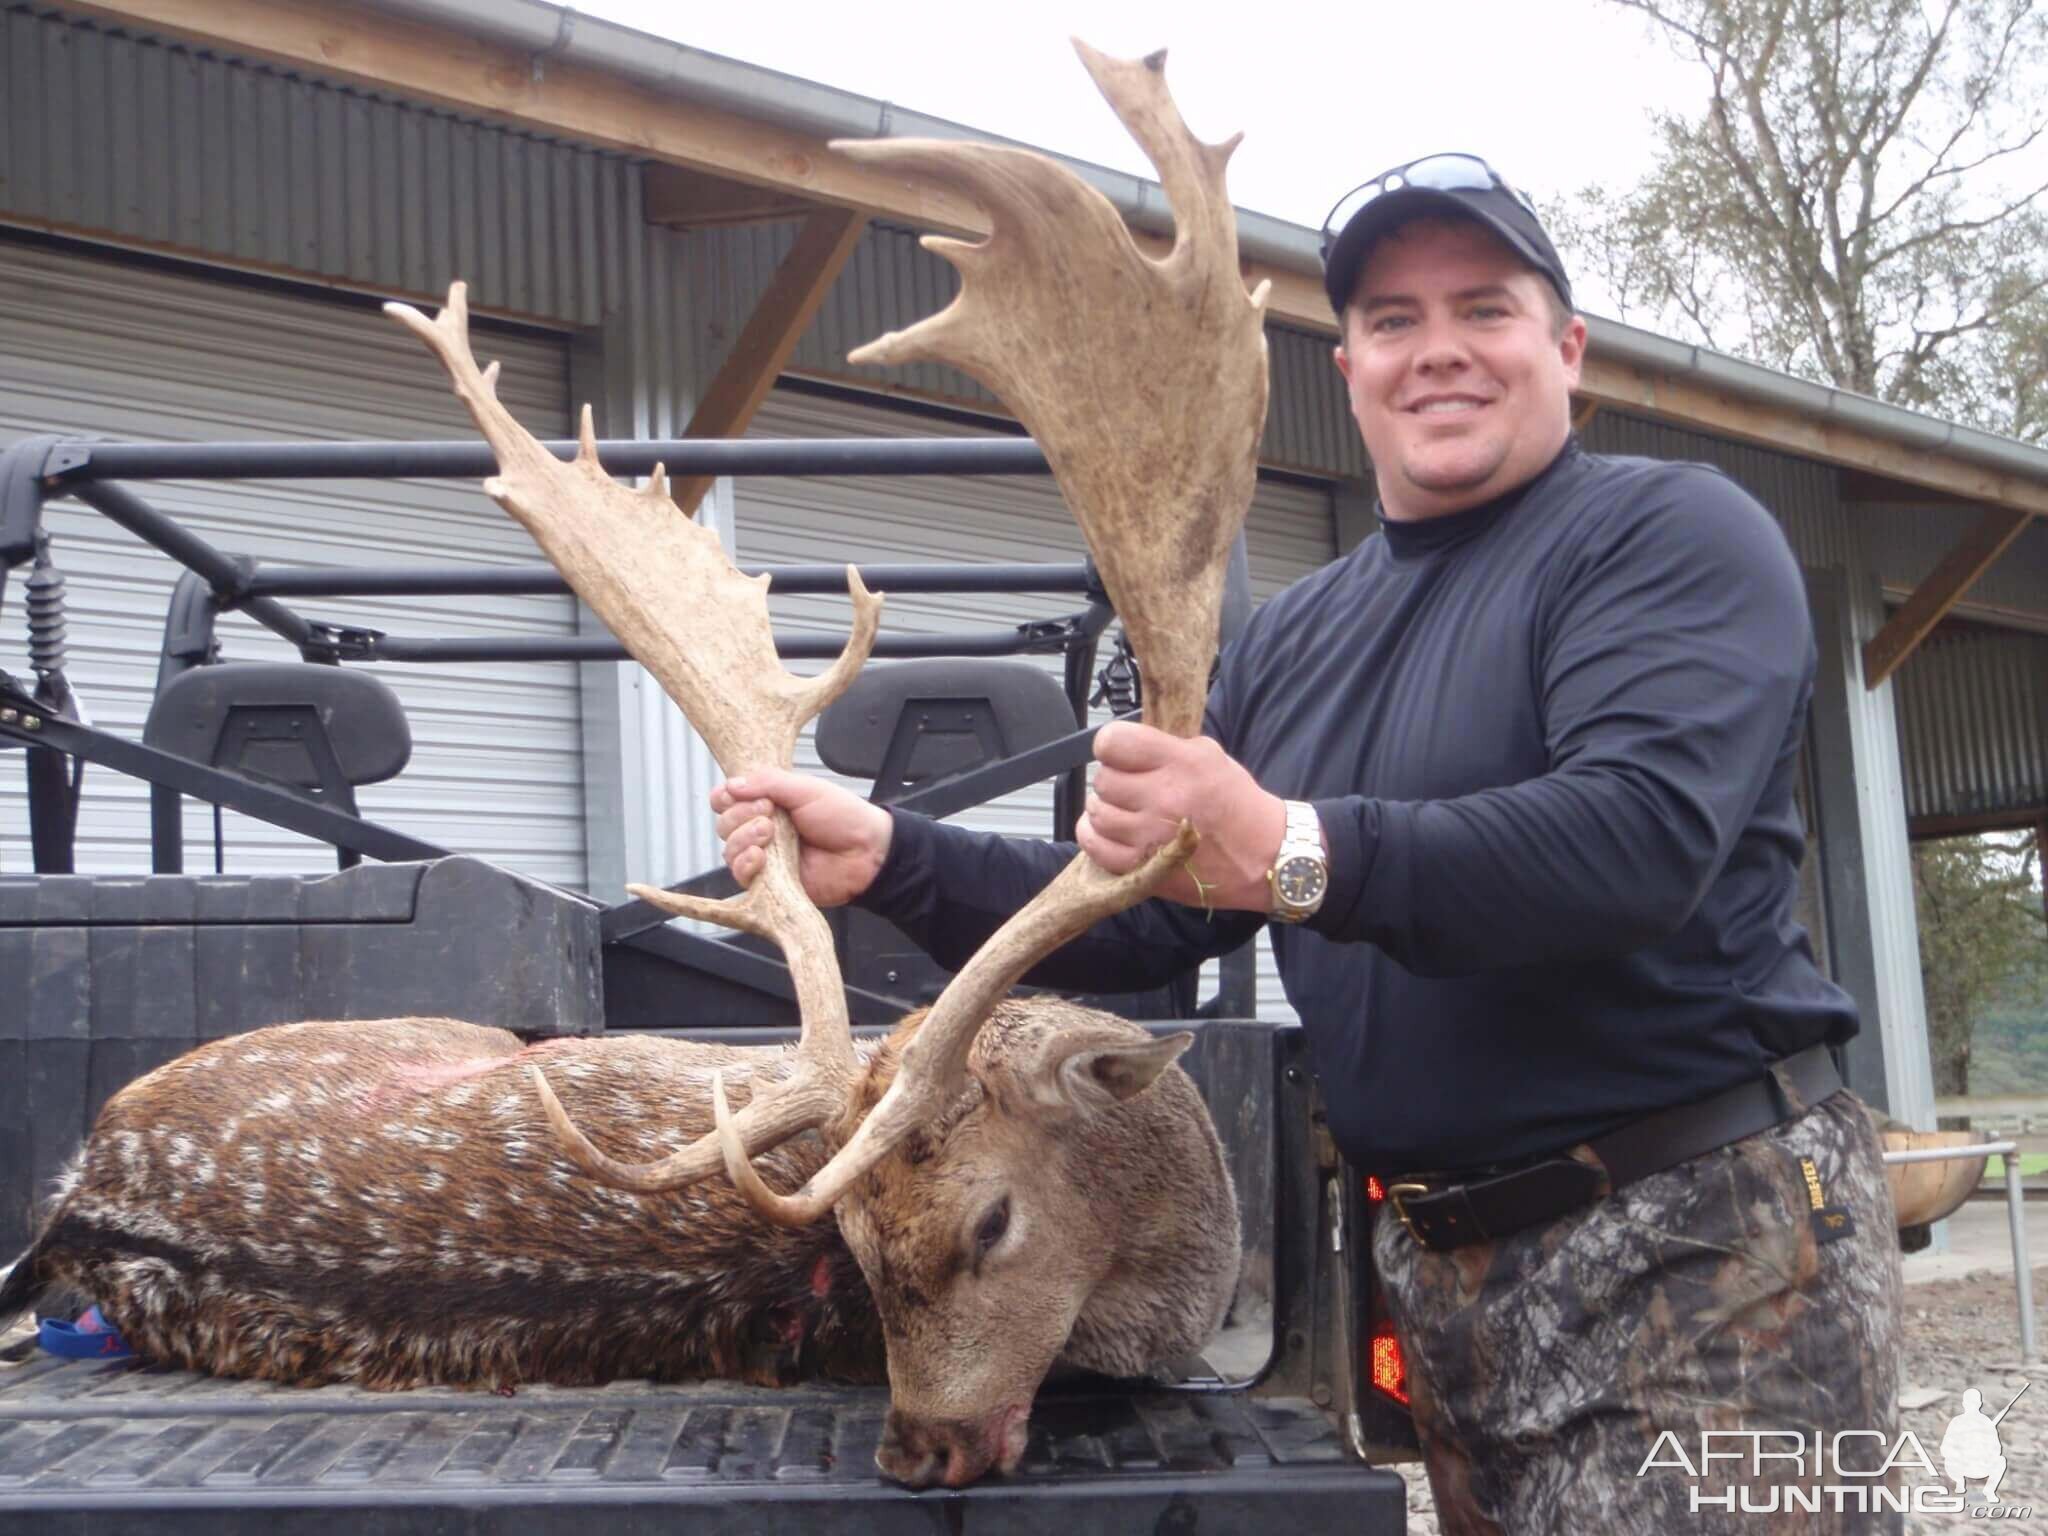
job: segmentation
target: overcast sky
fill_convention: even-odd
[[[1475,151],[1540,199],[1594,182],[1623,185],[1650,164],[1650,106],[1697,107],[1705,96],[1695,74],[1635,18],[1597,0],[1465,0],[1457,6],[1282,0],[1203,10],[1185,0],[1056,0],[1034,5],[766,0],[716,6],[680,5],[674,0],[575,0],[576,9],[698,47],[1148,177],[1153,173],[1082,71],[1066,39],[1076,34],[1103,50],[1133,57],[1165,46],[1171,90],[1195,133],[1209,140],[1245,133],[1229,174],[1236,204],[1313,227],[1348,188],[1390,165],[1441,149]],[[1605,294],[1584,291],[1586,308],[1608,311]]]

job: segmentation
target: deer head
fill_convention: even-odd
[[[999,1211],[977,1208],[966,1168],[1030,1155],[1004,1139],[1071,1120],[1078,1131],[1151,1084],[1192,1037],[1062,1035],[1038,1041],[1032,1060],[971,1060],[983,1023],[1024,972],[1072,936],[1149,895],[1195,848],[1188,826],[1133,873],[1113,877],[1083,855],[985,944],[925,1014],[864,1071],[859,1067],[827,926],[802,893],[795,831],[779,816],[767,867],[742,896],[721,902],[633,886],[633,894],[670,912],[774,937],[794,973],[802,1024],[796,1071],[734,1112],[714,1079],[715,1130],[654,1163],[614,1159],[572,1122],[537,1066],[531,1080],[566,1155],[588,1174],[627,1190],[662,1193],[724,1171],[762,1218],[786,1226],[812,1222],[834,1208],[881,1308],[895,1395],[884,1469],[906,1480],[966,1481],[994,1461],[1013,1464],[1030,1395],[1076,1325],[1068,1288],[1019,1279],[1013,1305],[950,1306],[942,1283]],[[1225,565],[1250,503],[1267,391],[1261,291],[1244,290],[1223,171],[1234,142],[1205,146],[1188,132],[1164,87],[1163,56],[1113,61],[1076,42],[1084,66],[1158,169],[1177,223],[1170,250],[1147,255],[1105,198],[1051,161],[1026,151],[954,142],[837,143],[839,153],[949,182],[985,205],[993,230],[980,244],[928,237],[924,243],[962,271],[963,292],[946,312],[856,351],[853,361],[944,360],[998,392],[1042,446],[1101,571],[1144,674],[1146,722],[1185,736],[1197,731],[1216,645]],[[772,649],[765,588],[733,571],[718,542],[669,501],[660,469],[639,493],[612,482],[597,464],[588,409],[575,462],[559,462],[513,422],[469,350],[461,284],[434,321],[401,304],[386,307],[436,351],[500,461],[485,489],[526,527],[575,590],[676,700],[728,775],[790,762],[798,730],[849,682],[871,646],[880,605],[849,568],[854,633],[836,665],[814,681],[784,673]],[[753,1165],[762,1152],[815,1128],[833,1155],[793,1192],[773,1191]],[[1029,1334],[1028,1347],[986,1348],[987,1327]],[[949,1178],[933,1183],[918,1172],[944,1141]],[[1088,1362],[1116,1369],[1117,1352],[1105,1343]]]

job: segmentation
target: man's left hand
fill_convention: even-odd
[[[1160,888],[1160,894],[1187,904],[1218,910],[1268,911],[1272,902],[1267,876],[1285,834],[1285,802],[1266,791],[1210,737],[1179,738],[1131,721],[1107,723],[1096,735],[1094,751],[1098,766],[1076,834],[1082,847],[1104,870],[1127,873],[1173,836],[1182,820],[1192,821],[1202,840],[1192,859]]]

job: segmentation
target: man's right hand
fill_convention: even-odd
[[[709,795],[727,867],[742,886],[749,886],[762,869],[773,834],[772,812],[779,808],[789,815],[800,839],[800,877],[807,893],[819,907],[837,907],[862,894],[879,874],[890,848],[894,825],[889,812],[841,787],[789,770],[761,769],[719,784]]]

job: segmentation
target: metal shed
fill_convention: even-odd
[[[450,423],[419,402],[436,381],[379,349],[367,295],[433,298],[451,277],[465,277],[538,427],[590,398],[607,437],[1010,429],[980,386],[945,369],[850,370],[847,346],[930,311],[951,294],[952,272],[916,247],[917,231],[982,232],[982,214],[941,189],[849,166],[823,147],[832,135],[966,134],[968,129],[640,35],[537,0],[387,0],[376,6],[236,0],[0,6],[0,273],[41,272],[46,289],[102,287],[104,315],[207,308],[240,309],[269,348],[191,345],[185,362],[232,392],[290,402],[263,429],[307,435],[448,434]],[[1877,1023],[1851,1064],[1858,1087],[1908,1120],[1932,1125],[1907,846],[1909,818],[2040,812],[2048,745],[2041,666],[2048,634],[2048,454],[1596,319],[1579,412],[1590,447],[1718,462],[1775,510],[1808,572],[1824,665],[1811,728],[1818,906],[1830,965]],[[450,817],[504,790],[476,741],[509,744],[537,768],[526,788],[552,841],[449,832],[450,839],[572,884],[674,879],[712,859],[705,818],[690,813],[713,771],[679,717],[629,664],[583,663],[573,678],[482,673],[448,706],[448,762],[420,815]],[[1249,545],[1262,591],[1312,568],[1366,530],[1370,476],[1326,356],[1333,329],[1320,289],[1313,232],[1247,213],[1239,221],[1249,277],[1272,280],[1273,400]],[[0,442],[38,425],[163,437],[227,435],[215,403],[171,399],[113,382],[106,361],[147,355],[139,323],[89,333],[92,303],[23,305],[10,348],[43,347],[46,389],[35,410],[0,379]],[[710,485],[701,513],[741,551],[826,543],[888,486],[742,487]],[[905,556],[1037,545],[1031,493],[968,483],[899,528]],[[374,539],[400,513],[344,486],[294,505],[304,529]],[[1161,229],[1165,202],[1150,182],[1079,166],[1141,232]],[[106,624],[130,624],[146,603],[112,553],[79,580],[104,587]],[[589,617],[536,602],[476,620],[588,626]],[[19,801],[0,783],[0,860],[19,864]],[[486,526],[448,511],[445,538],[471,542]],[[310,530],[289,557],[319,558]]]

